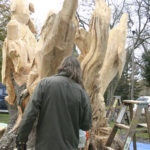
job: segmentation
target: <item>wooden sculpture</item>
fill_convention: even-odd
[[[127,15],[123,15],[121,19],[120,24],[109,32],[110,18],[110,9],[103,0],[96,0],[96,6],[90,23],[89,32],[78,28],[78,23],[74,21],[75,14],[79,0],[65,0],[61,11],[57,14],[50,12],[42,29],[39,42],[37,42],[33,34],[35,31],[34,26],[29,15],[29,11],[34,11],[33,6],[27,4],[25,0],[12,0],[11,10],[12,14],[11,20],[8,25],[8,30],[7,37],[4,42],[3,53],[2,78],[3,84],[6,84],[8,92],[8,96],[6,99],[11,106],[17,101],[20,118],[23,110],[27,103],[29,98],[40,79],[57,73],[57,69],[64,57],[71,55],[74,42],[78,46],[81,51],[79,58],[82,67],[84,84],[87,91],[90,97],[93,111],[93,124],[91,132],[91,140],[96,143],[100,142],[103,146],[108,137],[110,129],[107,124],[105,113],[104,94],[105,91],[111,81],[117,73],[121,76],[125,61],[126,53],[124,48],[125,44],[127,23]],[[14,141],[14,135],[7,144],[11,145]],[[0,141],[0,149],[1,147],[1,143],[5,141],[3,137]],[[95,144],[95,148],[99,149],[98,144]],[[20,119],[14,127],[18,126]],[[9,130],[5,131],[9,133]]]
[[[51,12],[50,13],[46,21],[45,25],[42,30],[41,38],[39,43],[39,47],[41,47],[38,56],[38,60],[37,62],[39,67],[38,68],[38,72],[41,78],[48,76],[50,76],[57,73],[57,69],[61,62],[66,56],[71,55],[75,36],[76,28],[72,20],[75,14],[77,8],[78,2],[77,0],[65,0],[63,5],[62,9],[57,15]]]
[[[121,22],[117,27],[113,29],[109,33],[110,15],[110,11],[109,7],[105,4],[104,0],[96,0],[96,7],[93,13],[92,19],[90,25],[89,31],[88,32],[82,29],[80,31],[78,28],[76,35],[76,45],[81,49],[81,54],[79,58],[83,72],[83,78],[86,89],[90,97],[93,111],[93,125],[91,133],[93,135],[91,138],[96,141],[100,141],[104,145],[108,137],[110,129],[107,125],[107,122],[105,112],[104,93],[110,82],[115,76],[119,71],[119,76],[121,76],[125,61],[126,53],[124,48],[125,46],[126,33],[127,23],[127,16],[125,15],[122,17]]]
[[[24,102],[21,98],[23,92],[26,88],[26,83],[32,66],[36,51],[37,42],[33,33],[35,33],[35,29],[33,24],[30,18],[30,12],[29,8],[33,11],[32,7],[29,7],[29,5],[27,5],[26,1],[22,0],[13,0],[11,4],[11,19],[7,26],[7,37],[4,42],[3,52],[2,73],[2,83],[6,85],[8,93],[8,95],[5,99],[7,100],[10,105],[17,103],[18,107],[19,115],[18,119],[17,124],[19,124],[22,114],[22,109],[24,109],[20,107],[25,107],[28,101],[29,97],[30,96],[26,96]],[[14,129],[17,127],[15,125]]]
[[[30,73],[30,77],[28,78],[27,85],[28,90],[31,94],[33,92],[34,88],[38,81],[44,77],[45,77],[53,75],[57,73],[57,69],[59,66],[62,60],[67,56],[72,54],[72,50],[74,42],[76,31],[76,29],[75,25],[72,20],[75,14],[77,7],[78,4],[78,0],[65,0],[62,8],[60,12],[57,14],[50,12],[49,13],[46,20],[44,25],[41,31],[40,39],[37,45],[37,51],[35,57],[34,62],[32,66],[32,70]],[[68,8],[66,11],[66,7]]]
[[[98,103],[99,105],[99,100],[98,96],[99,90],[99,85],[100,87],[98,80],[99,76],[99,72],[102,67],[102,66],[107,48],[108,39],[109,35],[110,13],[110,9],[107,6],[103,0],[97,0],[96,3],[96,7],[93,13],[92,19],[90,25],[89,32],[85,33],[87,32],[83,30],[77,32],[76,41],[76,43],[79,48],[82,47],[81,52],[81,65],[83,72],[83,77],[85,86],[87,91],[90,96],[93,109],[93,120],[97,120],[100,115],[101,111],[102,110],[99,110],[104,108],[99,108]],[[83,34],[87,34],[87,36],[83,36]],[[95,127],[94,123],[93,125],[93,129]],[[82,37],[82,41],[80,40]],[[95,123],[95,122],[96,121],[92,122]],[[99,109],[94,109],[97,108]]]
[[[11,11],[12,15],[11,20],[8,24],[8,30],[7,37],[5,40],[3,50],[2,80],[3,84],[6,84],[8,92],[8,97],[5,98],[11,106],[17,102],[19,112],[19,116],[15,125],[11,131],[14,131],[17,127],[19,125],[23,110],[27,104],[28,100],[34,89],[39,80],[43,78],[57,73],[57,69],[61,62],[66,56],[71,55],[75,37],[76,28],[72,20],[75,15],[76,10],[78,5],[78,0],[65,0],[62,9],[58,14],[50,13],[47,18],[46,22],[42,29],[41,36],[38,44],[32,32],[35,32],[34,27],[29,15],[29,9],[33,11],[33,6],[27,4],[25,0],[13,0],[11,6]],[[6,141],[5,137],[0,140],[0,150],[3,145],[11,145],[10,143],[15,142],[14,135],[12,140],[10,135],[10,139]],[[11,134],[10,129],[9,128],[6,132]],[[8,147],[5,148],[8,150]],[[8,134],[5,135],[8,136]]]

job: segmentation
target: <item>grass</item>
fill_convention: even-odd
[[[0,123],[6,123],[7,124],[9,120],[9,114],[0,114]],[[142,139],[143,138],[144,139],[148,139],[149,138],[148,133],[137,133],[136,136]],[[118,132],[116,133],[120,134],[122,132],[124,135],[126,132],[126,130],[122,129],[122,131],[118,130]],[[137,130],[143,130],[147,128],[142,127],[144,128],[137,128]],[[114,124],[113,120],[110,124],[110,125],[112,128]]]
[[[9,120],[9,114],[0,114],[0,123],[6,123],[7,124]]]
[[[148,139],[149,137],[148,133],[137,133],[136,136],[141,138]],[[146,130],[148,129],[143,127],[141,128],[137,128],[137,130]]]

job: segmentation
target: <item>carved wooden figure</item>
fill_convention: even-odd
[[[37,43],[37,42],[33,33],[35,33],[35,29],[32,22],[30,18],[30,12],[29,7],[33,12],[33,7],[29,6],[27,2],[23,0],[12,0],[11,7],[11,19],[7,26],[7,37],[5,40],[3,49],[3,53],[2,74],[2,83],[6,85],[8,93],[8,95],[6,98],[9,104],[13,105],[17,101],[19,116],[15,127],[13,128],[15,129],[19,123],[21,118],[23,109],[25,106],[29,98],[29,96],[25,97],[21,99],[23,92],[26,88],[26,84],[29,74],[31,70],[31,66],[34,60]]]
[[[42,29],[41,33],[41,37],[38,44],[32,32],[35,32],[34,27],[29,15],[29,9],[33,12],[33,6],[27,4],[25,0],[13,0],[11,5],[11,9],[12,15],[11,20],[8,25],[8,30],[7,37],[5,40],[3,51],[3,61],[2,72],[3,84],[6,84],[8,92],[8,96],[6,99],[11,106],[17,101],[19,113],[19,117],[16,124],[13,128],[13,132],[18,125],[22,116],[22,112],[24,108],[28,101],[29,97],[32,93],[36,85],[41,78],[49,76],[57,73],[57,69],[61,62],[66,56],[71,55],[76,31],[76,28],[72,20],[75,15],[76,10],[78,5],[78,0],[65,0],[61,11],[57,14],[53,13],[49,13],[45,24]],[[14,136],[12,141],[11,137],[9,142],[5,143],[11,145],[10,143],[14,142]],[[4,143],[5,139],[0,140],[0,143]]]
[[[17,102],[19,113],[19,118],[14,128],[16,128],[20,121],[23,109],[27,103],[30,96],[39,80],[45,77],[53,75],[57,73],[57,69],[64,57],[71,55],[74,42],[78,46],[81,51],[79,58],[82,67],[84,84],[87,91],[90,97],[93,110],[93,125],[91,133],[91,137],[95,143],[95,149],[99,149],[98,143],[102,143],[103,146],[108,137],[110,129],[107,125],[107,122],[105,114],[105,107],[103,95],[110,82],[118,72],[120,77],[121,76],[125,61],[126,53],[124,49],[125,45],[127,22],[127,15],[123,15],[121,19],[120,24],[109,32],[110,18],[110,9],[106,4],[104,0],[95,0],[96,4],[95,10],[94,10],[90,24],[89,31],[77,28],[76,31],[76,25],[78,28],[78,22],[74,23],[74,18],[78,3],[78,0],[64,0],[63,6],[60,12],[57,14],[50,12],[41,31],[40,39],[38,43],[34,36],[35,30],[34,26],[30,18],[29,11],[35,12],[33,5],[29,4],[24,0],[13,0],[11,6],[11,11],[12,15],[11,20],[8,24],[8,30],[7,37],[4,42],[3,53],[2,78],[2,83],[7,85],[8,95],[6,99],[11,106]],[[14,135],[12,137],[6,145],[11,145],[14,141]],[[0,149],[1,147],[1,143],[6,140],[3,137],[0,141]],[[9,134],[8,129],[7,133]]]
[[[33,68],[31,72],[30,71],[30,76],[27,83],[27,87],[31,94],[33,92],[34,88],[38,81],[44,77],[50,76],[55,74],[57,73],[57,69],[59,66],[62,60],[67,56],[72,54],[72,50],[74,42],[76,31],[76,27],[72,20],[75,14],[77,8],[78,2],[78,0],[65,0],[63,6],[61,10],[58,14],[56,14],[50,11],[48,15],[44,25],[41,31],[40,38],[40,39],[37,45],[37,50],[33,64]]]

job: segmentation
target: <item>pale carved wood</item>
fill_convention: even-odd
[[[26,84],[30,72],[32,68],[31,68],[35,55],[36,48],[37,44],[35,37],[32,32],[35,32],[35,29],[30,18],[30,15],[29,6],[26,1],[22,0],[13,0],[11,4],[11,19],[7,26],[7,37],[4,42],[3,52],[2,73],[2,83],[6,85],[8,93],[8,95],[5,99],[10,105],[14,105],[17,102],[18,106],[19,115],[13,130],[16,129],[21,119],[23,110],[21,108],[22,106],[25,107],[29,99],[29,96],[25,97],[24,101],[20,106],[18,101],[20,98],[18,100],[18,97],[17,92],[19,89],[19,85],[20,87],[24,84]],[[12,78],[18,87],[16,90],[17,86],[16,88],[13,83]],[[20,97],[22,93],[18,93],[19,94]],[[22,92],[24,91],[19,91]]]
[[[83,76],[85,87],[91,99],[92,108],[93,112],[92,118],[93,117],[92,137],[94,141],[102,141],[104,146],[110,132],[110,129],[107,124],[106,116],[105,111],[104,94],[109,84],[118,72],[120,78],[124,67],[126,55],[125,48],[124,50],[125,45],[127,25],[127,16],[128,15],[124,14],[121,19],[120,24],[109,32],[110,16],[110,9],[105,4],[104,0],[96,0],[96,7],[94,11],[90,25],[90,28],[88,32],[82,29],[82,30],[77,29],[76,38],[76,43],[78,47],[79,47],[81,51],[81,55],[79,57],[83,71]]]
[[[76,30],[76,27],[72,20],[73,20],[78,3],[78,0],[74,0],[70,1],[71,0],[65,0],[61,11],[57,14],[50,12],[49,13],[46,20],[41,32],[40,39],[37,45],[37,51],[33,67],[34,68],[30,74],[31,74],[31,79],[30,77],[27,83],[29,85],[30,85],[28,90],[32,92],[37,82],[44,77],[50,76],[56,74],[57,70],[60,65],[60,64],[65,57],[72,54],[72,50],[74,42]],[[36,73],[39,77],[35,79]]]
[[[98,79],[99,75],[98,73],[100,70],[102,66],[107,47],[107,43],[109,34],[110,16],[110,10],[103,0],[98,0],[100,1],[96,1],[96,7],[93,13],[93,14],[88,33],[86,31],[80,30],[77,33],[76,39],[76,43],[79,48],[83,48],[81,50],[81,54],[82,58],[81,65],[83,72],[83,78],[85,87],[91,99],[92,106],[93,110],[93,128],[94,130],[96,126],[94,125],[96,120],[97,120],[101,113],[101,109],[105,109],[105,106],[104,108],[100,108],[100,102],[98,97],[99,89],[99,84]],[[88,36],[83,36],[86,34]],[[81,42],[80,38],[81,39],[83,40]]]
[[[34,60],[37,42],[32,32],[29,28],[28,23],[30,19],[29,9],[28,6],[24,7],[24,1],[22,0],[14,0],[12,1],[11,10],[11,15],[12,13],[11,19],[7,26],[7,37],[4,42],[3,51],[2,73],[2,83],[7,85],[8,97],[6,97],[6,101],[7,100],[9,104],[14,104],[16,96],[15,95],[14,88],[12,84],[11,77],[11,71],[13,74],[13,76],[16,83],[20,86],[28,81],[27,80],[27,79],[31,70],[31,66]]]
[[[75,42],[81,51],[81,55],[79,57],[83,73],[83,78],[85,87],[90,97],[93,111],[93,118],[92,137],[94,142],[101,141],[103,145],[107,139],[110,132],[110,128],[108,128],[105,113],[105,107],[103,95],[110,82],[118,72],[120,77],[121,76],[125,60],[125,50],[124,50],[126,35],[126,29],[127,17],[125,14],[122,18],[120,24],[109,32],[110,18],[110,9],[103,0],[96,0],[96,7],[93,13],[89,29],[89,31],[75,29],[78,24],[73,21],[77,7],[78,0],[65,0],[61,11],[57,14],[50,12],[42,29],[39,42],[37,42],[33,34],[35,33],[35,29],[29,15],[29,11],[35,12],[32,4],[28,5],[24,0],[12,0],[11,10],[12,14],[11,20],[8,25],[8,30],[7,37],[4,42],[3,51],[2,79],[3,83],[7,85],[8,95],[7,100],[10,105],[14,104],[17,96],[15,92],[15,88],[12,82],[11,71],[15,81],[19,86],[26,84],[26,89],[22,93],[30,92],[23,102],[25,107],[27,104],[28,100],[39,80],[45,77],[53,75],[57,73],[57,69],[64,57],[71,55],[74,42]],[[22,110],[20,106],[18,106],[19,116],[18,122],[15,126],[17,127],[20,121],[22,114]]]
[[[109,36],[107,49],[103,64],[103,65],[99,73],[99,77],[98,81],[100,90],[99,91],[100,108],[105,108],[104,99],[103,97],[106,90],[109,84],[117,74],[118,73],[120,79],[125,63],[126,58],[125,43],[126,39],[127,21],[127,16],[125,13],[122,17],[120,22],[118,26],[114,28],[109,32]],[[105,115],[105,111],[104,109],[101,113],[101,115],[98,120],[99,120],[96,125],[97,127],[102,125],[102,127],[105,119],[106,121]]]
[[[11,6],[11,14],[12,12],[11,20],[8,24],[8,30],[7,37],[4,44],[3,53],[2,79],[3,84],[6,84],[8,91],[8,102],[13,105],[15,101],[15,95],[13,90],[13,86],[11,82],[11,78],[10,74],[11,70],[13,73],[14,79],[18,85],[23,85],[21,84],[26,83],[31,95],[34,88],[30,90],[35,81],[39,77],[38,82],[41,78],[49,76],[57,73],[57,69],[61,62],[63,58],[71,54],[72,53],[72,49],[74,42],[75,33],[76,29],[72,19],[75,13],[77,7],[78,1],[74,0],[72,2],[65,0],[62,9],[58,14],[50,13],[43,28],[41,33],[41,37],[38,43],[37,42],[33,34],[32,34],[28,24],[30,20],[29,11],[29,5],[23,0],[13,0]],[[30,8],[33,12],[33,7],[31,4]],[[67,7],[71,9],[66,10]],[[69,7],[67,6],[69,2]],[[8,74],[8,76],[5,75]]]
[[[6,99],[10,105],[14,105],[19,95],[19,99],[22,94],[28,93],[21,103],[23,103],[23,110],[28,102],[28,100],[39,80],[45,77],[53,75],[57,73],[57,69],[62,61],[66,56],[71,55],[75,37],[76,29],[75,25],[72,20],[75,15],[76,10],[78,5],[78,0],[65,0],[63,6],[61,10],[58,14],[50,13],[47,18],[45,25],[44,25],[41,33],[41,37],[38,44],[33,33],[35,33],[35,29],[33,24],[30,18],[29,11],[34,12],[33,5],[28,5],[25,0],[13,0],[11,4],[11,20],[8,24],[8,30],[7,37],[5,40],[3,50],[2,80],[4,85],[6,84],[8,92],[8,96]],[[19,114],[18,119],[12,130],[8,129],[6,136],[11,135],[9,140],[5,139],[5,137],[0,140],[0,144],[1,143],[8,146],[11,142],[15,142],[14,135],[13,133],[19,124],[22,116],[22,107],[17,102]],[[20,93],[16,93],[16,88],[25,84],[27,88]],[[8,150],[8,147],[5,148]]]
[[[103,66],[99,73],[100,73],[100,77],[99,79],[101,88],[100,91],[101,94],[104,95],[104,93],[106,90],[106,89],[111,81],[116,75],[118,72],[120,78],[125,64],[126,56],[125,46],[127,25],[127,14],[124,14],[121,19],[120,22],[117,26],[118,27],[113,28],[110,32],[108,41],[108,45],[107,50],[104,61]]]
[[[106,119],[104,98],[104,94],[109,84],[117,74],[118,72],[120,78],[125,64],[126,56],[125,46],[127,27],[127,14],[124,14],[122,17],[120,22],[119,25],[110,31],[109,36],[107,49],[103,64],[103,65],[99,73],[99,78],[98,80],[100,89],[98,95],[100,103],[99,107],[103,109],[100,110],[102,110],[98,120],[97,121],[95,126],[98,128],[98,127],[102,127],[102,131],[101,129],[99,129],[98,134],[101,135],[109,135],[109,131],[108,134],[102,134],[103,127],[108,127],[106,126],[108,125],[104,126]],[[104,139],[101,140],[105,143],[107,139],[104,141]]]

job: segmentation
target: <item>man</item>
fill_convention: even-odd
[[[53,76],[42,79],[39,83],[35,89],[27,106],[24,113],[18,130],[18,134],[16,142],[17,148],[22,148],[26,149],[26,143],[28,139],[28,136],[32,129],[33,124],[38,115],[37,134],[36,139],[35,150],[77,150],[78,146],[79,138],[79,129],[86,131],[91,128],[91,110],[90,101],[88,96],[84,90],[84,87],[82,81],[82,75],[79,61],[73,56],[69,56],[62,62],[61,66],[58,70],[58,75]]]

